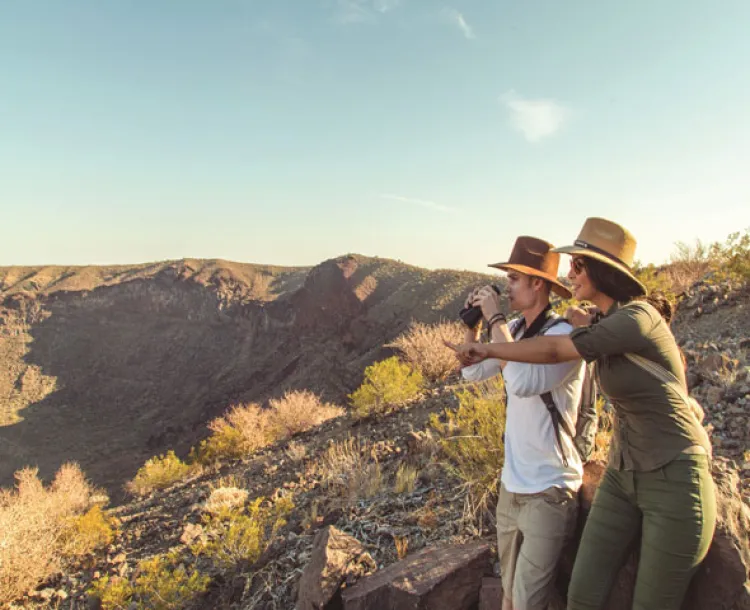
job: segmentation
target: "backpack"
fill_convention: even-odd
[[[594,448],[598,422],[598,414],[596,408],[598,393],[595,372],[595,363],[585,363],[583,386],[577,412],[576,429],[572,431],[556,406],[551,392],[546,392],[540,395],[551,417],[556,440],[562,455],[562,460],[565,467],[569,465],[561,435],[561,431],[571,437],[583,464],[587,463],[591,458]],[[529,329],[525,330],[520,340],[544,334],[558,324],[566,322],[565,318],[554,313],[549,307],[540,317],[543,321],[540,327],[535,330],[536,320]],[[525,322],[522,317],[520,323],[511,333],[515,336],[519,330],[525,327]]]

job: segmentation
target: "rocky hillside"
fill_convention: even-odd
[[[168,552],[178,552],[184,567],[204,569],[205,560],[190,554],[189,547],[209,536],[205,521],[207,502],[217,488],[229,486],[247,490],[247,499],[291,497],[295,506],[258,561],[222,571],[205,568],[211,575],[209,587],[188,607],[237,609],[380,608],[377,599],[404,599],[391,607],[429,607],[431,596],[450,601],[458,608],[477,608],[477,594],[480,610],[495,608],[498,595],[497,566],[492,555],[494,533],[492,525],[477,519],[469,510],[466,490],[444,467],[430,431],[429,417],[457,407],[455,378],[432,388],[422,400],[382,417],[359,419],[343,415],[293,439],[270,446],[243,460],[223,464],[165,490],[114,508],[121,533],[107,549],[41,584],[18,607],[78,609],[99,607],[87,593],[92,583],[103,576],[133,580],[143,559]],[[722,608],[745,610],[750,606],[750,459],[750,407],[748,401],[748,307],[750,300],[749,288],[699,283],[684,297],[673,326],[690,362],[690,385],[706,410],[706,424],[712,434],[716,455],[714,473],[720,493],[720,527],[711,554],[695,579],[684,606],[686,610]],[[343,499],[323,484],[328,473],[321,464],[332,445],[346,443],[350,438],[367,444],[362,454],[369,467],[377,463],[377,469],[365,473],[377,482],[369,494]],[[633,556],[620,574],[610,608],[627,608],[637,557]],[[399,472],[407,464],[417,472],[413,485],[399,488]],[[565,559],[562,572],[570,567],[570,558]],[[411,578],[409,588],[399,583]]]
[[[115,499],[145,460],[170,448],[182,456],[206,434],[206,423],[235,403],[255,401],[262,403],[290,389],[309,389],[334,402],[343,403],[345,396],[359,385],[364,367],[390,351],[382,347],[403,331],[412,319],[428,322],[455,317],[468,288],[498,277],[451,271],[429,271],[389,260],[349,255],[309,268],[283,268],[210,260],[185,260],[121,267],[0,267],[0,485],[12,484],[14,471],[25,465],[38,465],[42,476],[48,479],[64,461],[77,461],[94,483],[106,486]]]

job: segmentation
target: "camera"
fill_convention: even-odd
[[[459,315],[464,324],[470,328],[473,329],[479,324],[482,318],[482,309],[478,306],[468,306],[470,307],[465,307],[460,310]],[[501,293],[501,289],[496,285],[491,285],[491,287],[499,296]]]

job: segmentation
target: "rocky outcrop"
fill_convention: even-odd
[[[334,527],[329,526],[319,532],[315,538],[311,558],[302,575],[299,586],[299,594],[295,610],[333,610],[341,608],[340,586],[378,568],[371,556],[357,540]]]
[[[344,610],[418,610],[470,610],[478,603],[483,577],[491,573],[490,554],[489,546],[481,542],[473,542],[459,546],[428,547],[368,577],[362,579],[357,584],[343,592]]]

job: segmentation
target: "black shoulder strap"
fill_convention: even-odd
[[[568,467],[568,462],[564,446],[563,445],[560,430],[561,427],[570,438],[574,438],[574,435],[571,431],[567,423],[560,413],[555,404],[551,392],[546,392],[540,395],[549,413],[552,422],[556,440],[561,452],[564,466]]]

